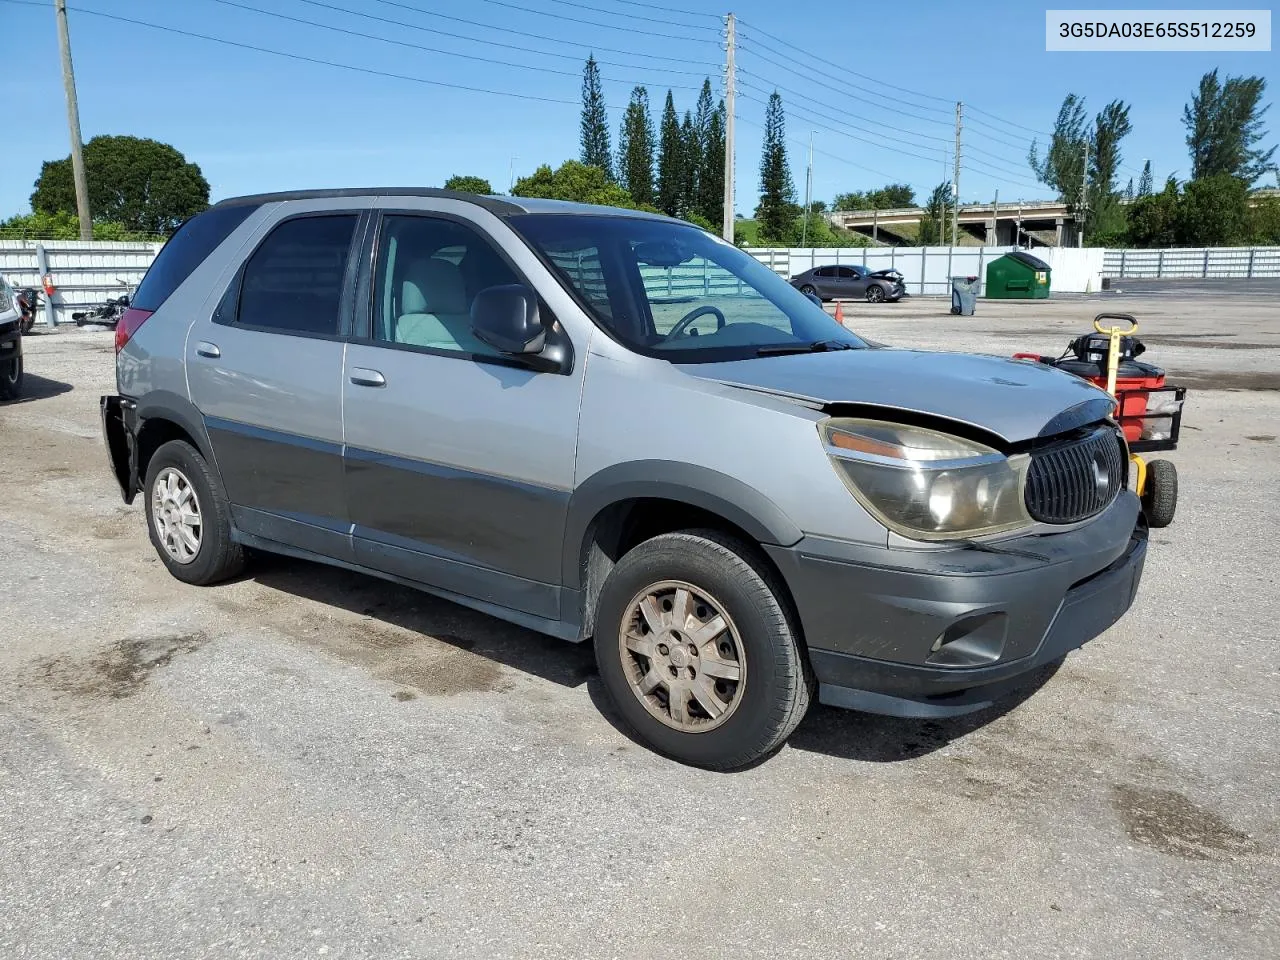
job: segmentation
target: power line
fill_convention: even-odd
[[[627,25],[612,24],[565,15],[543,10],[535,10],[523,5],[502,0],[477,0],[481,2],[525,13],[598,28],[608,29],[672,40],[688,42],[718,42],[719,31],[712,27],[691,26],[687,29],[704,30],[716,33],[716,41],[706,38],[682,36],[678,34],[664,33]],[[653,18],[635,18],[649,21]],[[633,16],[620,13],[619,16]]]
[[[993,127],[978,118],[971,118],[972,122],[982,127],[984,135],[993,142],[1016,149],[1027,149],[1029,145],[1008,140],[996,135],[998,133],[1004,136],[1014,136],[1017,134],[1011,134],[1005,131]]]
[[[348,8],[319,0],[298,0],[311,6],[412,30],[539,56],[582,62],[582,56],[531,49],[526,45],[511,44],[496,40],[480,38],[438,29]],[[693,76],[706,75],[706,71],[692,71],[666,67],[651,66],[647,68],[659,72]],[[661,60],[669,60],[685,64],[690,62],[685,58],[672,58],[654,57],[629,51],[614,51],[609,48],[596,47],[609,52],[620,52],[626,55]],[[628,69],[644,68],[644,65],[618,63],[609,61],[597,60],[603,66],[612,66]],[[544,39],[557,44],[565,42],[554,38],[544,38],[529,34],[536,39]],[[713,71],[720,70],[718,65],[713,65],[709,68]],[[488,27],[482,24],[475,24],[486,29],[502,29]]]
[[[753,56],[794,74],[797,78],[848,97],[850,89],[875,97],[879,100],[900,104],[920,110],[930,111],[946,115],[945,111],[932,107],[916,104],[848,81],[840,81],[839,85],[828,82],[831,78],[824,76],[806,65],[780,61],[761,52],[753,45],[758,42],[749,38],[745,48]],[[946,121],[935,118],[921,116],[898,108],[897,112],[904,116],[930,123],[946,123]],[[780,54],[785,57],[790,55]]]
[[[373,40],[402,47],[490,64],[578,78],[581,72],[564,70],[543,66],[519,64],[470,54],[456,52],[353,30],[262,9],[231,0],[210,0],[212,2],[295,23],[327,30],[341,34]],[[608,82],[615,82],[633,85],[639,81],[628,79],[609,78]],[[687,86],[674,86],[676,90],[696,90],[700,88]]]
[[[896,175],[886,173],[850,160],[841,155],[828,152],[816,147],[815,152],[841,163],[887,179],[891,181],[896,179]],[[740,118],[738,122],[762,131],[766,128],[762,125]],[[789,143],[807,148],[807,144],[803,141],[793,138],[788,138]]]
[[[807,121],[816,127],[846,138],[873,146],[889,152],[922,160],[932,163],[936,158],[926,157],[897,147],[887,146],[881,141],[873,140],[846,132],[838,128],[827,125],[802,112],[792,108],[791,114]],[[748,96],[744,94],[742,98],[767,106],[767,102],[757,97]]]
[[[927,144],[917,143],[886,135],[883,128],[867,128],[815,110],[806,105],[805,109],[818,118],[875,136],[880,137],[882,142],[895,143],[926,150],[931,149]],[[742,82],[742,87],[752,90],[768,98],[771,91],[762,88],[752,83]],[[920,137],[942,143],[949,143],[947,139],[919,134]],[[794,104],[788,108],[794,115],[801,116],[800,109],[795,107]],[[845,114],[873,123],[876,122],[853,114]],[[777,87],[774,90],[784,90],[787,88]],[[749,98],[762,102],[756,98]]]
[[[376,0],[376,2],[424,15],[517,36],[523,39],[535,39],[559,45],[567,44],[589,50],[595,50],[675,63],[690,64],[689,57],[667,57],[629,50],[567,40],[561,37],[551,37],[522,30],[498,26],[441,13],[392,0]],[[698,66],[707,66],[716,71],[720,70],[720,64],[709,64],[699,61],[692,64]],[[314,0],[300,0],[303,2],[318,6],[331,6]],[[358,16],[373,16],[355,11],[343,10],[343,12]]]
[[[670,13],[675,13],[684,15],[705,17],[717,20],[724,20],[719,14],[710,14],[699,11],[686,11],[676,8],[651,3],[641,2],[637,0],[611,0],[611,2],[647,9]],[[553,0],[553,2],[569,3],[569,0]],[[574,7],[583,5],[574,3]]]
[[[289,59],[385,78],[396,79],[468,92],[510,97],[526,100],[557,104],[578,105],[580,101],[489,89],[411,76],[307,56],[152,23],[80,7],[67,7],[78,14],[93,16],[177,35],[203,40]],[[32,6],[46,6],[33,0],[0,0],[1,2]]]
[[[1052,136],[1051,133],[1006,120],[994,114],[975,107],[970,108],[978,113],[1004,125],[1019,129],[1042,136]]]
[[[845,72],[877,84],[923,99],[946,103],[953,103],[951,99],[928,94],[891,84],[874,77],[846,69]],[[772,35],[760,30],[759,33],[807,58],[812,57],[812,51],[804,49]],[[754,33],[758,30],[753,24],[748,24],[740,20],[739,22],[746,26]],[[761,40],[756,40],[763,45],[769,46]],[[782,56],[790,56],[783,52]]]
[[[767,78],[748,70],[739,69],[740,74],[759,80],[776,90],[784,92],[799,98],[803,103],[815,102],[812,98],[798,91],[773,82]],[[839,114],[872,124],[880,124],[880,121],[824,104],[827,109]],[[939,137],[910,130],[900,129],[898,133],[904,133],[924,139],[942,142],[947,142],[946,138]],[[771,91],[751,84],[743,84],[766,94]],[[883,134],[883,127],[865,132]]]

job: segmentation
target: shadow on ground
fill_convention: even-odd
[[[554,639],[421,592],[363,574],[282,556],[257,555],[248,576],[262,585],[428,636],[505,666],[566,687],[586,685],[589,698],[611,726],[642,747],[613,706],[597,674],[592,645]],[[894,762],[921,757],[971,733],[1012,711],[1048,681],[1062,664],[1060,659],[1027,676],[1025,684],[990,707],[961,717],[923,720],[894,718],[838,709],[815,703],[789,741],[790,747],[843,759],[866,762]]]
[[[73,387],[70,384],[33,374],[28,369],[24,374],[21,394],[15,400],[5,401],[0,401],[0,406],[9,406],[51,398],[72,391]]]

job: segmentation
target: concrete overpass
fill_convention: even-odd
[[[1073,246],[1076,241],[1076,224],[1066,204],[1058,201],[962,205],[957,216],[961,233],[960,241],[991,246],[1015,245],[1024,246]],[[881,210],[841,211],[828,214],[833,225],[861,233],[881,243],[893,245],[915,245],[918,241],[919,224],[926,212],[923,207]]]

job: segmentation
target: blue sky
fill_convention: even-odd
[[[68,0],[83,135],[130,134],[170,142],[202,167],[216,198],[268,190],[347,185],[439,185],[452,173],[479,174],[504,190],[513,164],[516,176],[577,155],[581,61],[593,50],[601,62],[614,134],[632,85],[644,83],[657,110],[669,86],[696,88],[707,74],[720,91],[723,51],[717,38],[726,3],[661,0]],[[901,179],[924,194],[943,177],[943,153],[953,137],[954,100],[965,100],[967,113],[962,200],[1046,197],[1025,165],[1029,130],[1048,130],[1066,92],[1086,96],[1091,114],[1115,97],[1131,102],[1134,131],[1124,145],[1125,177],[1151,158],[1157,179],[1189,170],[1180,112],[1205,70],[1264,75],[1277,97],[1275,53],[1045,53],[1044,5],[1015,0],[878,4],[806,0],[727,0],[741,21],[737,210],[750,214],[756,200],[764,92],[780,84],[787,113],[793,176],[802,194],[808,132],[815,131],[814,197],[829,200],[835,193]],[[67,156],[67,132],[52,2],[29,6],[0,2],[0,36],[6,37],[0,96],[9,132],[0,155],[0,218],[25,210],[42,160]],[[77,8],[409,77],[502,92],[492,95],[302,62],[93,16]],[[378,42],[264,15],[254,8],[434,49]],[[674,89],[679,110],[693,107],[697,89]],[[509,48],[453,38],[404,24],[501,43]],[[1280,111],[1268,114],[1275,143]]]

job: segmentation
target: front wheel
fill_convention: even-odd
[[[884,288],[876,284],[867,287],[866,296],[867,301],[873,303],[885,302],[886,296]]]
[[[21,394],[24,378],[24,364],[22,355],[19,353],[6,361],[0,362],[0,399],[5,401],[17,399]]]
[[[767,756],[787,739],[807,711],[812,689],[811,673],[782,592],[771,572],[747,545],[713,530],[692,530],[658,536],[635,547],[620,560],[609,575],[598,603],[594,643],[601,678],[620,714],[639,739],[661,753],[686,763],[715,770],[736,769]]]

